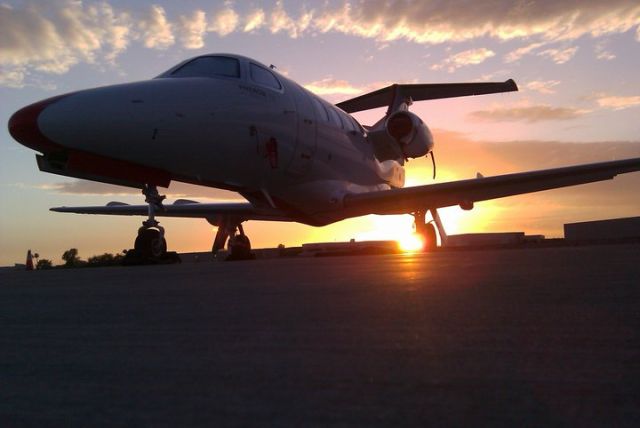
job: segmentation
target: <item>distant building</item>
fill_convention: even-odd
[[[525,242],[525,232],[504,232],[502,233],[474,233],[454,235],[449,235],[447,238],[447,246],[450,247],[486,246],[501,246],[518,245]]]
[[[570,241],[594,241],[615,240],[640,238],[640,217],[623,218],[583,222],[564,224],[564,232],[565,240]]]

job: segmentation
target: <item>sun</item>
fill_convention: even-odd
[[[400,237],[397,241],[399,246],[402,251],[409,252],[414,252],[423,251],[425,244],[424,240],[419,234],[413,233]]]

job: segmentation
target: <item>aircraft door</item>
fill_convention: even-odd
[[[314,107],[308,94],[301,88],[297,86],[291,88],[291,90],[296,107],[297,137],[293,158],[287,169],[288,173],[296,175],[302,175],[306,173],[310,170],[316,150],[316,132],[317,128],[316,124]]]

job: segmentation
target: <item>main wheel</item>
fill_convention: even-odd
[[[229,259],[232,260],[247,260],[253,258],[251,251],[251,246],[249,238],[245,235],[240,234],[234,236],[229,239],[228,247],[230,252]]]
[[[422,225],[417,231],[423,238],[425,247],[424,248],[425,251],[434,251],[437,247],[437,241],[435,228],[432,223],[427,223]]]
[[[166,247],[167,249],[166,240],[161,235],[159,231],[155,229],[141,229],[139,232],[134,245],[136,251],[142,258],[162,258],[166,253]]]

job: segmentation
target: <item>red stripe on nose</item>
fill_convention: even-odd
[[[39,152],[45,153],[60,149],[60,145],[50,140],[43,134],[38,126],[38,118],[41,112],[48,106],[70,94],[65,94],[40,101],[25,107],[14,113],[9,120],[8,125],[9,131],[13,138],[20,143]]]

